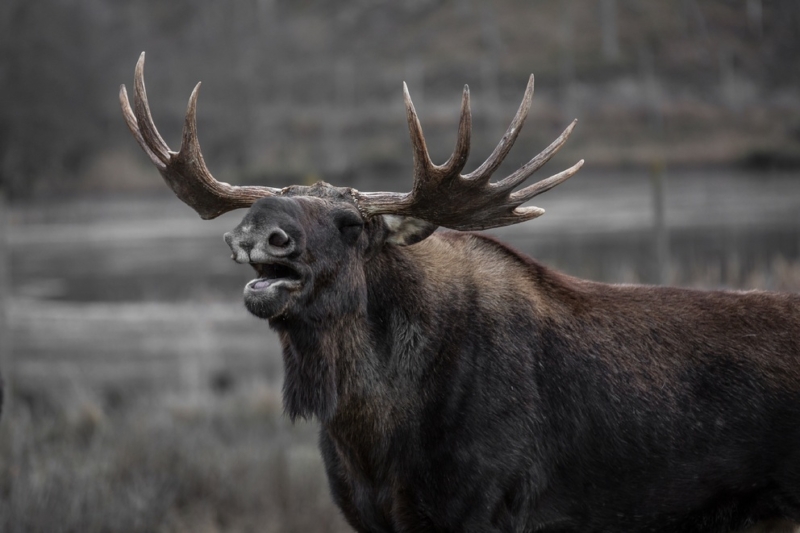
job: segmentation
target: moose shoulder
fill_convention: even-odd
[[[497,148],[473,173],[461,175],[470,148],[469,92],[465,89],[455,154],[441,167],[431,163],[416,113],[406,91],[406,105],[414,157],[414,185],[411,193],[371,193],[319,183],[311,187],[236,187],[215,181],[204,165],[195,128],[197,89],[191,95],[181,150],[171,152],[152,123],[144,89],[142,57],[137,65],[133,110],[123,86],[120,96],[124,115],[133,134],[174,192],[205,219],[239,207],[250,207],[242,222],[225,237],[235,261],[252,265],[257,275],[244,289],[245,306],[280,334],[285,365],[284,406],[291,419],[316,417],[321,423],[320,444],[334,499],[357,531],[583,531],[729,531],[774,518],[800,521],[800,296],[763,292],[708,292],[671,288],[609,285],[576,279],[551,270],[490,237],[470,232],[434,232],[437,227],[471,230],[508,225],[540,216],[543,210],[521,204],[572,176],[582,164],[515,191],[564,144],[573,126],[518,171],[499,181],[489,181],[519,133],[533,95],[532,78],[515,118]]]

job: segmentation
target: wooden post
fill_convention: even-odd
[[[575,38],[575,9],[574,0],[566,0],[562,3],[561,38],[560,62],[561,94],[563,95],[562,106],[562,111],[566,117],[572,118],[578,115],[578,108],[573,85],[575,80],[575,48],[574,44]]]
[[[13,396],[15,381],[15,373],[11,335],[8,313],[9,281],[9,261],[7,231],[7,208],[4,191],[0,186],[0,373],[2,377],[2,418],[10,416],[13,408]]]
[[[669,238],[665,215],[665,196],[664,192],[665,172],[665,160],[663,152],[664,136],[664,120],[661,99],[661,90],[655,67],[655,60],[651,52],[646,46],[641,46],[640,51],[640,68],[642,72],[642,82],[646,91],[651,118],[651,128],[654,139],[659,146],[659,150],[654,154],[651,163],[651,187],[653,218],[653,231],[654,261],[652,279],[655,283],[663,285],[668,283],[669,251]]]
[[[501,105],[501,101],[499,93],[499,73],[498,68],[499,60],[495,55],[490,53],[484,56],[480,64],[481,82],[481,96],[484,100],[483,107],[488,118],[487,123],[492,135],[501,135],[506,126],[504,116],[500,109]]]
[[[664,164],[663,159],[658,159],[653,162],[651,170],[652,203],[653,213],[653,231],[655,254],[655,281],[659,284],[664,285],[668,283],[669,244],[665,216],[664,171]]]
[[[574,80],[575,76],[574,23],[574,7],[573,0],[568,0],[562,3],[561,39],[560,68],[562,85],[566,87],[570,86]]]
[[[355,100],[355,64],[349,59],[344,58],[338,60],[333,66],[334,92],[335,103],[333,111],[329,113],[323,118],[324,134],[323,138],[326,170],[336,175],[345,172],[350,166],[347,148],[343,141],[344,133],[352,114],[352,110]]]
[[[618,62],[620,58],[620,54],[617,19],[617,9],[616,0],[600,0],[600,13],[602,36],[602,46],[603,56],[606,61],[610,63],[614,63]]]

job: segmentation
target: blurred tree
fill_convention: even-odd
[[[769,81],[773,84],[785,85],[790,84],[797,85],[800,81],[800,69],[796,67],[800,64],[800,3],[795,0],[775,0],[765,10],[767,14],[764,21],[764,32],[766,44],[764,61]]]
[[[119,83],[131,79],[131,66],[141,49],[151,51],[148,78],[152,108],[165,139],[176,142],[189,89],[199,77],[205,80],[200,116],[204,152],[218,174],[236,181],[238,172],[267,179],[280,174],[356,173],[366,159],[406,163],[405,145],[390,133],[403,119],[396,97],[400,80],[408,73],[420,72],[412,88],[422,104],[436,109],[461,83],[470,82],[486,107],[476,106],[476,121],[505,121],[501,107],[512,100],[512,89],[532,71],[537,73],[537,94],[551,94],[570,118],[582,112],[581,132],[591,132],[593,106],[614,105],[621,114],[602,130],[611,133],[624,116],[635,123],[641,98],[610,98],[602,105],[586,101],[585,95],[602,98],[608,80],[637,80],[637,54],[621,54],[624,48],[651,50],[665,83],[665,98],[691,96],[721,117],[734,112],[740,130],[747,130],[746,108],[757,94],[761,108],[772,106],[769,94],[780,93],[789,106],[800,82],[800,3],[795,0],[682,0],[683,11],[656,0],[596,0],[599,11],[582,9],[586,2],[550,0],[497,0],[490,5],[471,1],[418,0],[412,3],[366,0],[333,3],[320,0],[237,0],[228,3],[183,0],[122,3],[111,0],[3,0],[0,7],[0,177],[11,197],[71,190],[99,158],[109,153],[135,153],[119,116],[115,95]],[[346,121],[331,125],[330,111],[348,99]],[[445,122],[437,118],[429,127],[432,146]],[[719,96],[721,85],[738,88],[727,92],[728,108]],[[799,120],[783,112],[788,131]],[[349,147],[343,159],[338,143]]]
[[[40,185],[79,173],[99,140],[106,134],[104,109],[97,103],[108,97],[98,75],[107,65],[110,58],[105,43],[105,36],[98,33],[98,24],[111,13],[99,0],[76,2],[50,0],[35,2],[9,0],[3,3],[1,20],[4,27],[0,39],[0,54],[4,58],[0,80],[0,130],[0,173],[7,190],[12,197],[32,193]]]

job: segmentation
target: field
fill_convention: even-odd
[[[242,213],[233,213],[205,223],[175,199],[163,197],[94,197],[11,205],[6,218],[7,292],[2,363],[9,393],[0,425],[0,532],[100,532],[349,531],[330,499],[317,448],[315,423],[290,424],[282,415],[280,396],[282,366],[277,339],[264,324],[248,315],[241,303],[241,288],[250,275],[249,269],[233,264],[220,235],[235,225]],[[654,230],[653,179],[645,173],[581,174],[537,202],[549,212],[537,221],[496,231],[501,238],[552,266],[579,276],[614,282],[667,282],[686,286],[800,290],[800,177],[793,174],[750,174],[716,171],[670,173],[663,176],[665,233]],[[665,236],[665,250],[655,244]]]

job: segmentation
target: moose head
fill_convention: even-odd
[[[411,193],[363,192],[347,187],[336,187],[320,182],[312,186],[267,187],[233,186],[215,180],[205,165],[197,136],[196,117],[199,82],[190,97],[179,151],[171,151],[153,124],[144,83],[144,52],[136,65],[133,104],[131,108],[124,84],[120,91],[120,101],[128,127],[175,194],[206,220],[237,208],[251,207],[241,223],[224,237],[236,262],[253,265],[258,277],[245,286],[245,303],[255,316],[273,321],[300,315],[307,317],[347,313],[364,304],[365,283],[361,265],[389,245],[406,246],[421,242],[440,226],[457,230],[479,230],[514,224],[542,216],[543,208],[521,205],[573,176],[582,167],[583,159],[569,169],[520,190],[513,191],[539,169],[565,144],[577,121],[573,121],[555,141],[518,170],[500,181],[490,181],[518,137],[531,105],[535,81],[531,74],[520,107],[496,149],[475,171],[462,175],[470,150],[471,120],[469,87],[464,87],[456,145],[452,156],[442,165],[434,165],[429,156],[421,126],[405,83],[404,99],[414,158],[414,181]]]

